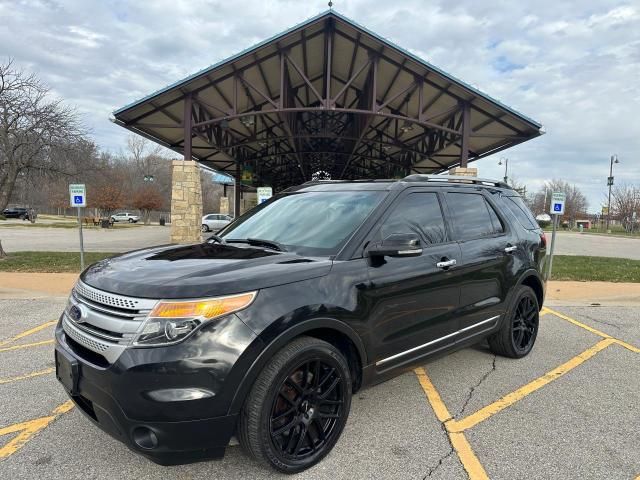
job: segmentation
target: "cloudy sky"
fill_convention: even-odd
[[[461,0],[334,0],[336,10],[544,124],[548,134],[502,153],[508,157],[513,175],[531,189],[537,189],[545,179],[561,178],[580,185],[590,201],[590,211],[598,210],[605,194],[610,154],[617,153],[621,162],[615,169],[616,183],[640,183],[640,1],[589,0],[520,2]],[[326,1],[276,0],[249,1],[237,0],[137,0],[0,0],[0,62],[11,56],[20,67],[37,72],[56,94],[78,108],[91,128],[96,142],[103,148],[116,152],[125,146],[127,131],[108,122],[112,111],[317,14],[327,8]],[[501,177],[504,173],[495,156],[475,163],[483,177]]]

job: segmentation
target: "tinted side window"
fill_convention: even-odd
[[[504,227],[501,221],[496,212],[490,203],[487,202],[487,207],[489,211],[489,215],[490,215],[493,226],[493,232],[496,233],[503,233],[504,231]]]
[[[392,211],[382,225],[380,231],[382,239],[392,234],[399,233],[414,233],[420,235],[421,239],[428,244],[442,243],[446,241],[446,231],[440,204],[436,193],[425,193],[412,193],[401,199],[399,203],[394,206]]]
[[[525,204],[521,197],[504,197],[505,203],[510,211],[511,211],[522,226],[527,229],[534,229],[539,228],[536,221],[529,209]]]
[[[488,204],[481,194],[469,193],[447,193],[447,203],[456,227],[457,237],[460,240],[467,240],[491,235],[496,233],[496,228],[493,223]],[[495,218],[499,223],[499,219]]]

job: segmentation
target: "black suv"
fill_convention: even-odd
[[[503,183],[473,178],[412,175],[401,180],[312,182],[288,190],[251,210],[202,244],[159,247],[132,252],[94,264],[82,273],[56,329],[56,362],[58,378],[78,407],[102,429],[157,463],[166,465],[221,457],[234,433],[247,453],[286,473],[304,470],[322,459],[335,445],[347,421],[352,394],[360,388],[388,379],[438,354],[487,340],[492,352],[514,358],[526,356],[534,346],[544,291],[545,237],[519,195]]]

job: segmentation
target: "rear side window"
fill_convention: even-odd
[[[457,239],[462,240],[467,240],[484,237],[503,232],[503,227],[497,215],[491,206],[487,202],[483,195],[472,193],[447,193],[447,203],[454,222],[457,234]]]
[[[539,228],[537,223],[533,215],[522,199],[521,197],[505,197],[505,203],[508,208],[514,215],[520,224],[527,229],[535,229]]]
[[[380,231],[382,239],[392,234],[413,233],[418,234],[426,244],[437,244],[446,242],[446,230],[440,204],[436,193],[420,192],[422,193],[412,193],[404,197],[394,206],[392,211],[382,225]]]

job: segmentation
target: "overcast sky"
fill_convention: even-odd
[[[542,123],[548,134],[502,153],[509,158],[512,174],[531,189],[537,189],[545,179],[561,178],[579,185],[588,197],[591,211],[597,211],[605,196],[610,154],[617,153],[621,163],[615,167],[616,182],[640,183],[640,1],[624,2],[601,0],[539,0],[535,2],[424,0],[334,0],[334,9]],[[112,111],[317,14],[327,9],[326,1],[159,0],[147,1],[104,0],[0,0],[0,61],[12,56],[18,66],[37,72],[56,94],[78,108],[91,128],[95,141],[103,148],[116,152],[125,146],[127,131],[108,122]],[[504,173],[495,156],[475,163],[482,177],[502,177]]]

